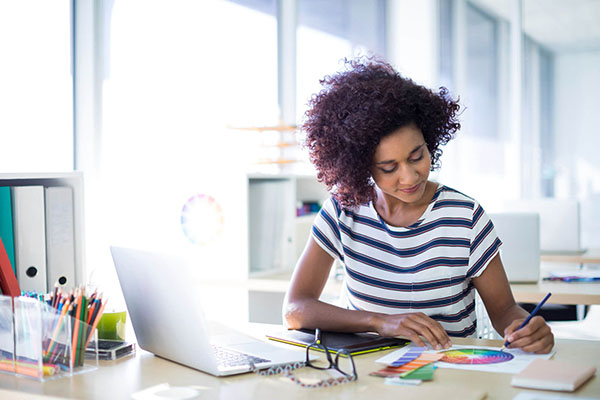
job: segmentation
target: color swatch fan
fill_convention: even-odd
[[[222,233],[223,225],[223,213],[219,204],[212,196],[203,194],[197,194],[190,198],[184,205],[181,212],[181,223],[183,231],[185,235],[192,244],[204,245],[213,240]]]
[[[455,364],[489,364],[500,363],[512,360],[515,357],[511,353],[494,350],[484,349],[456,349],[441,352],[439,353],[444,355],[440,361]]]

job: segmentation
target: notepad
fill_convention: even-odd
[[[407,340],[398,338],[390,338],[368,333],[345,333],[321,331],[321,343],[327,347],[330,351],[335,352],[343,348],[349,351],[351,355],[355,355],[404,346],[409,343]],[[313,343],[315,338],[315,334],[314,330],[303,329],[301,330],[283,330],[274,332],[266,335],[269,339],[298,346],[305,347]]]
[[[569,363],[561,361],[552,360],[536,359],[529,364],[523,371],[513,376],[511,384],[514,386],[527,388],[548,390],[565,391],[574,391],[595,374],[596,370],[594,366],[582,364]]]

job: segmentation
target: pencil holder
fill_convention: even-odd
[[[14,362],[14,319],[12,297],[8,296],[0,296],[0,371],[12,371]]]
[[[42,381],[58,378],[96,369],[98,365],[97,348],[95,348],[96,357],[85,358],[85,349],[88,341],[93,343],[97,342],[96,333],[82,318],[71,317],[68,313],[58,313],[46,304],[36,299],[24,297],[16,297],[11,301],[11,297],[1,296],[0,303],[1,307],[0,316],[2,323],[0,337],[0,343],[3,347],[0,362],[0,367],[2,371]],[[9,336],[13,331],[12,349],[10,342],[5,336]]]

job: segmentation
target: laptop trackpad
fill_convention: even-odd
[[[268,343],[260,342],[255,342],[253,343],[248,343],[231,346],[231,348],[237,351],[260,357],[276,362],[281,362],[304,361],[305,355],[302,351],[293,351],[290,349],[283,349]]]

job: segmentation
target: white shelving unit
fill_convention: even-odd
[[[249,259],[249,277],[259,274],[270,274],[291,268],[290,263],[293,256],[293,227],[295,215],[294,184],[292,177],[274,176],[254,176],[249,178],[248,183]]]
[[[84,284],[86,280],[84,236],[83,177],[83,173],[79,172],[66,172],[62,173],[10,173],[0,174],[0,186],[41,186],[45,187],[64,186],[72,187],[73,192],[73,202],[75,263],[75,285]]]
[[[303,202],[315,202],[322,204],[329,196],[325,186],[316,180],[315,176],[287,174],[249,174],[248,179],[248,275],[250,282],[248,293],[249,322],[281,323],[281,308],[284,296],[293,269],[307,241],[315,214],[311,214],[297,217],[296,212],[297,205]]]
[[[316,180],[315,176],[250,174],[248,178],[249,268],[249,277],[257,277],[276,274],[292,270],[300,253],[306,242],[314,218],[314,214],[296,217],[296,206],[303,202],[315,202],[322,204],[329,196],[325,186]]]

